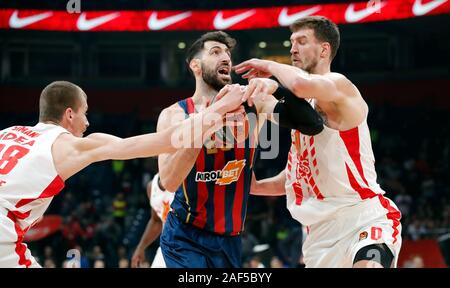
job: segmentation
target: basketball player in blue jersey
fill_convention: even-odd
[[[287,90],[280,91],[278,83],[270,79],[250,79],[248,87],[243,85],[244,97],[261,93],[265,97],[255,97],[258,101],[253,103],[251,98],[247,103],[236,110],[235,116],[241,120],[236,127],[224,126],[225,131],[243,131],[244,138],[232,133],[214,134],[211,140],[196,146],[180,150],[172,154],[163,154],[158,157],[161,184],[166,191],[176,191],[160,240],[161,249],[168,268],[224,268],[241,266],[241,239],[240,235],[243,230],[247,203],[250,189],[254,156],[259,128],[263,122],[261,116],[268,115],[267,119],[272,120],[272,113],[278,113],[280,125],[300,130],[309,135],[313,135],[322,131],[323,125],[321,118],[307,102],[288,93],[283,96],[286,101],[277,101],[273,95]],[[166,129],[180,121],[203,110],[211,104],[220,89],[231,82],[231,52],[237,42],[227,34],[221,31],[205,33],[189,48],[186,59],[190,70],[195,77],[196,89],[192,97],[180,101],[163,110],[160,115],[157,126],[157,132]],[[234,143],[229,144],[230,134]],[[256,121],[249,121],[252,117]]]

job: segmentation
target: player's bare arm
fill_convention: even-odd
[[[221,117],[228,111],[236,109],[243,101],[242,94],[239,88],[235,87],[230,89],[229,95],[197,114],[161,132],[147,134],[123,139],[113,136],[105,134],[82,138],[79,138],[69,134],[63,134],[59,136],[53,145],[52,150],[56,168],[59,175],[65,180],[92,163],[110,159],[121,160],[150,157],[160,154],[175,152],[179,147],[175,147],[172,142],[175,134],[179,142],[187,141],[192,144],[193,143],[202,142],[205,136],[212,131],[215,131],[214,127],[218,127],[222,124]],[[202,133],[193,133],[200,128]],[[224,88],[224,93],[228,93],[228,88]],[[195,125],[202,125],[196,128]],[[186,135],[189,139],[184,139]]]
[[[159,155],[158,159],[159,173],[162,186],[168,191],[176,191],[191,170],[200,152],[203,141],[198,145],[194,145],[194,147],[181,149],[172,154],[168,153]],[[158,120],[157,131],[163,130],[175,124],[185,117],[184,112],[178,104],[174,104],[164,110],[163,110]],[[216,95],[216,102],[211,106],[220,101],[229,101],[226,99],[228,90],[236,95],[240,95],[245,102],[248,96],[242,93],[238,85],[234,85],[232,86],[226,86]],[[215,131],[213,128],[203,134],[207,137]],[[197,144],[200,142],[194,142]]]
[[[310,74],[296,67],[267,60],[255,59],[250,59],[235,66],[235,71],[240,74],[245,73],[242,77],[244,78],[255,77],[262,74],[275,77],[280,81],[282,85],[290,90],[299,97],[304,98],[315,98],[319,100],[331,102],[332,101],[339,101],[343,96],[338,89],[335,82],[341,78],[346,78],[342,75],[337,73],[331,73],[324,75]]]
[[[264,196],[281,196],[285,195],[285,186],[286,178],[285,169],[276,176],[260,180],[256,180],[255,175],[253,175],[250,193],[251,195]]]
[[[158,155],[158,165],[160,178],[162,186],[168,191],[176,191],[188,174],[194,164],[201,149],[201,147],[197,147],[195,148],[187,148],[181,149],[172,154],[167,153]],[[162,131],[174,124],[181,121],[180,118],[184,118],[185,114],[179,105],[177,103],[163,110],[159,117],[157,125],[157,131]]]
[[[244,73],[243,78],[255,77],[255,75],[275,76],[281,83],[285,87],[294,93],[297,97],[304,98],[313,98],[317,100],[317,104],[323,112],[327,124],[332,128],[339,130],[345,130],[350,129],[360,124],[366,115],[368,110],[367,105],[364,101],[355,85],[342,74],[330,72],[323,75],[308,73],[301,69],[290,65],[282,64],[272,61],[256,59],[251,59],[235,66],[236,73]]]

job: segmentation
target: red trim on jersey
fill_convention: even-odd
[[[323,200],[324,198],[324,197],[321,193],[316,184],[314,179],[313,179],[312,175],[309,175],[309,177],[308,181],[313,190],[313,191],[315,194],[317,199],[319,200]]]
[[[355,191],[360,195],[361,199],[366,199],[371,198],[377,195],[378,194],[374,192],[369,188],[365,188],[360,186],[360,185],[356,179],[346,162],[346,169],[348,177],[350,184]]]
[[[340,136],[344,143],[350,156],[358,171],[362,179],[367,186],[368,186],[368,182],[365,178],[363,169],[361,161],[360,146],[359,130],[358,127],[345,131],[341,131],[339,132]]]
[[[214,187],[214,228],[215,232],[221,234],[225,233],[225,195],[225,191],[226,185],[219,185],[215,184]],[[224,160],[224,150],[219,149],[217,154],[215,155],[214,164],[214,171],[222,170],[225,165]]]
[[[296,205],[300,206],[302,204],[303,196],[301,185],[300,183],[294,182],[292,185],[293,189],[295,193],[296,199],[295,201]]]
[[[193,101],[193,98],[191,97],[189,98],[187,98],[186,101],[188,114],[191,114],[195,112],[195,105]]]
[[[63,189],[65,185],[63,180],[62,179],[58,174],[53,180],[44,190],[37,198],[31,199],[21,199],[14,207],[19,208],[29,203],[38,199],[47,198],[52,197],[56,195]]]
[[[388,210],[387,217],[389,219],[393,221],[393,225],[392,226],[394,231],[392,235],[394,239],[393,243],[397,242],[397,236],[399,232],[397,228],[400,224],[401,215],[400,211],[399,211],[392,206],[390,204],[389,200],[384,197],[380,194],[379,193],[378,197],[382,206],[386,209]]]
[[[7,214],[7,216],[10,220],[14,222],[15,230],[17,234],[18,238],[16,242],[15,252],[16,252],[19,257],[19,261],[18,264],[21,265],[25,265],[27,269],[31,264],[31,260],[27,259],[25,254],[27,250],[27,247],[22,243],[25,235],[24,229],[23,231],[16,220],[19,219],[23,220],[24,219],[28,217],[30,213],[30,210],[26,213],[20,213],[9,211]],[[22,217],[25,216],[27,217]]]
[[[206,224],[207,216],[207,211],[205,205],[207,201],[208,197],[208,191],[207,187],[206,182],[200,181],[197,184],[197,203],[196,210],[197,214],[193,222],[193,225],[203,229]],[[205,150],[203,147],[197,158],[196,163],[196,172],[203,172],[205,168],[205,155],[204,157]]]
[[[241,174],[236,184],[235,195],[233,203],[232,217],[233,221],[233,233],[239,233],[242,229],[242,209],[244,194],[244,185],[245,173],[241,173]],[[244,159],[245,149],[241,148],[235,148],[235,159],[240,160]]]
[[[315,157],[316,151],[314,146],[311,150],[311,156],[314,157]]]

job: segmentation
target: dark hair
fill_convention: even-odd
[[[186,58],[186,62],[188,66],[190,62],[204,47],[205,42],[210,41],[214,41],[225,44],[232,51],[236,44],[236,40],[223,31],[216,31],[212,32],[208,32],[204,34],[191,45],[187,52]]]
[[[39,122],[50,121],[57,122],[61,121],[62,117],[64,113],[67,108],[71,108],[76,111],[78,110],[81,105],[81,101],[80,100],[82,95],[87,98],[87,97],[82,91],[80,87],[70,82],[64,81],[55,81],[46,86],[43,90],[40,96],[39,107]]]
[[[338,28],[336,24],[327,18],[322,16],[308,16],[297,20],[292,24],[290,25],[290,29],[293,33],[303,28],[308,28],[313,30],[316,38],[322,42],[327,42],[331,45],[331,50],[330,59],[333,60],[337,53],[338,49],[340,45],[340,33]]]

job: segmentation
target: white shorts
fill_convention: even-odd
[[[166,268],[166,265],[163,257],[162,252],[160,247],[158,247],[158,248],[155,255],[154,259],[152,263],[151,268]]]
[[[308,234],[303,245],[304,262],[307,268],[351,268],[356,254],[360,249],[368,245],[385,243],[389,248],[394,256],[392,267],[396,267],[402,242],[401,235],[400,213],[396,205],[390,200],[381,196],[373,198],[360,203],[354,206],[339,210],[335,215],[334,219],[317,223],[307,227],[308,229]],[[369,258],[376,260],[378,250],[373,251],[369,251]]]
[[[0,208],[0,268],[41,268],[27,247],[27,245],[19,241],[19,234],[21,234],[21,229],[8,217],[7,210],[1,207]]]

